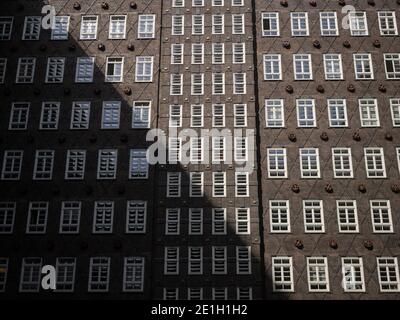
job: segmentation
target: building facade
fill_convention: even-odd
[[[394,299],[400,298],[399,254],[400,132],[400,48],[398,22],[400,3],[394,1],[279,1],[253,0],[27,1],[10,1],[0,17],[0,84],[3,115],[0,119],[0,298],[171,299]],[[41,288],[41,270],[46,264],[56,267],[56,291]]]

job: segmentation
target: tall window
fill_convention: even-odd
[[[246,73],[233,73],[233,93],[236,94],[246,94]]]
[[[329,282],[328,265],[326,257],[307,257],[307,266],[308,286],[310,292],[329,292]]]
[[[63,201],[61,209],[60,226],[59,231],[60,234],[78,234],[80,226],[81,206],[82,206],[81,202],[73,201],[75,202],[69,201]]]
[[[294,292],[293,274],[292,257],[272,257],[272,284],[274,292]]]
[[[354,62],[355,76],[357,80],[370,80],[374,79],[374,74],[373,70],[371,54],[364,53],[360,54],[353,54]]]
[[[317,148],[300,148],[299,152],[300,154],[300,159],[301,177],[304,178],[320,178],[319,154],[319,149]]]
[[[399,273],[398,262],[396,257],[377,257],[377,269],[380,288],[380,292],[399,292],[400,288],[400,282]]]
[[[135,129],[139,129],[150,128],[150,123],[151,105],[151,101],[134,101],[133,105],[132,114],[132,128]]]
[[[369,178],[386,178],[386,172],[383,148],[364,148],[364,153],[366,170],[368,179]]]
[[[345,292],[364,292],[365,290],[363,263],[362,258],[356,257],[343,257],[342,260],[343,287]]]
[[[171,44],[171,64],[183,64],[184,60],[184,44]]]
[[[61,57],[51,57],[53,58],[48,58],[46,76],[46,83],[62,83],[63,81],[64,76],[65,58]]]
[[[1,16],[0,19],[0,41],[10,40],[11,38],[12,31],[13,25],[14,17],[10,16]]]
[[[213,208],[212,211],[212,234],[215,235],[226,235],[227,231],[227,219],[226,208]]]
[[[379,114],[377,102],[377,99],[359,99],[359,107],[361,126],[364,127],[380,127]]]
[[[394,53],[392,54],[384,54],[384,61],[385,65],[386,77],[389,80],[395,79],[396,80],[400,79],[400,54],[398,53]]]
[[[212,274],[227,274],[227,248],[224,246],[213,246],[212,249]]]
[[[88,287],[88,292],[107,292],[109,287],[110,269],[110,257],[92,257],[90,260],[89,278]]]
[[[0,58],[0,84],[1,84],[5,82],[7,66],[7,58]]]
[[[288,178],[287,167],[286,148],[270,148],[267,150],[268,170],[268,177],[271,178]]]
[[[203,35],[204,33],[204,15],[192,15],[192,35]]]
[[[172,17],[172,22],[171,35],[184,35],[184,16],[182,15],[175,15],[173,16]]]
[[[46,232],[48,212],[49,202],[30,202],[29,205],[28,217],[26,231],[27,234],[43,234]]]
[[[39,129],[42,130],[57,130],[58,128],[59,117],[60,111],[60,103],[58,102],[43,102],[42,107],[40,120]]]
[[[395,11],[379,11],[378,13],[377,11],[379,24],[380,32],[381,36],[393,36],[398,35],[397,23],[396,19],[396,15]]]
[[[325,79],[328,80],[343,80],[342,60],[341,55],[342,54],[325,54],[323,55],[324,61]]]
[[[41,28],[41,23],[42,21],[40,16],[26,16],[25,18],[23,32],[22,40],[39,40]]]
[[[2,170],[1,177],[2,180],[19,180],[20,178],[22,166],[23,154],[23,150],[5,150],[4,153]]]
[[[389,200],[370,200],[371,214],[372,223],[373,227],[373,231],[376,233],[389,233],[393,232],[393,228],[391,208]]]
[[[352,159],[351,148],[332,148],[332,157],[334,173],[334,177],[337,178],[352,178],[353,176],[353,170]]]
[[[165,234],[168,235],[179,235],[180,233],[180,208],[168,208],[166,209],[165,228]]]
[[[56,277],[57,275],[56,284],[56,292],[74,292],[75,275],[76,263],[76,258],[63,257],[59,257],[56,261]]]
[[[400,125],[400,99],[390,99],[390,106],[392,118],[393,127],[399,127]]]
[[[93,78],[94,68],[95,57],[78,57],[77,60],[76,65],[76,69],[75,82],[80,83],[84,83],[93,82]]]
[[[29,115],[30,103],[28,102],[16,102],[12,104],[12,105],[9,122],[9,126],[8,129],[11,130],[26,130],[27,128]]]
[[[123,286],[123,292],[143,292],[144,288],[145,261],[145,257],[125,257],[124,260]]]
[[[179,172],[168,172],[167,175],[167,197],[176,198],[176,197],[180,197],[181,193],[181,173]]]
[[[51,180],[53,172],[54,156],[55,153],[54,150],[37,150],[35,155],[35,159],[33,176],[33,180]]]
[[[155,36],[155,15],[143,14],[139,15],[138,30],[138,38],[141,39],[153,39]]]
[[[105,101],[104,103],[103,101],[101,128],[104,129],[119,129],[120,124],[121,102],[119,101]]]
[[[127,17],[124,15],[112,15],[111,17],[110,15],[109,35],[109,39],[125,39],[126,31],[126,21]]]
[[[300,127],[316,127],[316,122],[315,103],[314,99],[297,99],[296,102],[297,120],[299,128]]]
[[[28,257],[22,259],[21,273],[20,280],[19,288],[19,292],[38,292],[40,289],[41,272],[42,266],[42,258],[36,257]]]
[[[281,61],[281,55],[279,54],[265,54],[264,57],[264,80],[282,80]]]
[[[357,210],[357,205],[355,200],[337,200],[336,204],[337,206],[337,215],[339,230],[339,232],[344,233],[359,233],[358,215]]]
[[[270,233],[289,233],[291,230],[290,221],[290,217],[289,200],[270,200],[269,203],[270,227]]]
[[[114,201],[96,201],[94,207],[93,228],[92,233],[112,233],[113,227],[114,205]]]
[[[36,62],[36,58],[30,57],[23,57],[25,58],[20,58],[18,59],[18,63],[16,75],[16,83],[33,83],[35,72]]]
[[[137,233],[141,234],[146,232],[147,207],[147,201],[128,201],[127,204],[126,228],[126,233]]]
[[[51,40],[67,40],[69,35],[69,29],[70,17],[68,16],[55,16],[54,19],[53,23],[53,27],[51,31]]]
[[[290,17],[291,15],[291,24],[292,36],[309,36],[308,16],[308,12],[291,12]]]
[[[87,129],[89,128],[90,118],[90,102],[73,102],[71,114],[71,118],[70,129],[73,130]]]
[[[329,125],[332,127],[347,127],[348,125],[347,107],[346,100],[344,99],[329,99],[327,100],[329,120]]]
[[[244,14],[232,14],[232,34],[244,34],[245,32],[245,24],[244,26],[245,19]]]
[[[98,16],[82,16],[81,20],[80,39],[81,40],[93,40],[97,38],[98,18]]]
[[[284,120],[284,104],[283,99],[266,99],[265,101],[266,123],[266,127],[274,128],[278,127],[276,128],[284,127],[285,123]]]
[[[350,31],[352,36],[368,36],[368,28],[367,21],[366,12],[356,11],[350,11],[349,13]]]
[[[338,36],[339,34],[338,27],[337,16],[336,12],[320,12],[320,22],[321,36]]]
[[[164,266],[164,274],[167,275],[178,275],[179,273],[179,247],[165,247]]]
[[[189,227],[188,225],[189,230],[188,231],[189,235],[202,235],[203,233],[203,209],[201,208],[189,208]]]
[[[294,76],[295,80],[311,80],[313,79],[312,68],[311,55],[309,54],[295,54],[294,53],[293,58]]]
[[[129,178],[132,179],[147,179],[148,177],[149,165],[147,159],[147,150],[145,149],[132,149],[130,152],[130,167]]]
[[[188,274],[191,275],[199,275],[203,274],[203,247],[188,247]]]
[[[237,246],[236,249],[236,274],[250,274],[252,273],[251,266],[251,246]]]
[[[124,58],[122,57],[107,57],[106,68],[105,82],[122,82],[123,80],[123,74]]]
[[[10,234],[13,232],[15,215],[16,211],[16,203],[14,202],[0,202],[0,234]]]
[[[212,17],[212,34],[224,34],[224,17],[226,17],[222,14],[213,14]]]
[[[322,200],[303,200],[303,206],[304,224],[306,233],[325,233],[325,228],[323,208],[323,204]]]
[[[212,179],[213,185],[213,197],[226,197],[226,173],[224,172],[213,172],[213,181]]]
[[[117,162],[118,150],[116,149],[102,149],[104,150],[99,150],[98,155],[97,180],[98,179],[114,179],[116,178],[117,166]]]
[[[277,12],[263,12],[262,15],[262,34],[264,37],[273,36],[278,36],[280,35],[279,24],[279,13]]]

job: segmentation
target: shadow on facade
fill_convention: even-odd
[[[104,15],[126,13],[135,17],[137,12],[150,12],[158,6],[156,1],[150,1],[144,10],[139,5],[137,10],[131,9],[127,1],[120,1],[121,7],[110,3],[110,10],[103,10],[98,0],[93,7],[81,0],[81,10],[74,10],[72,1],[48,1],[56,6],[57,14],[71,14],[69,41],[50,41],[50,30],[41,30],[40,41],[21,41],[24,15],[40,15],[44,1],[8,1],[2,15],[15,15],[12,41],[0,42],[2,55],[8,58],[6,81],[2,89],[1,108],[6,111],[1,119],[1,153],[8,149],[24,149],[24,156],[21,181],[2,181],[0,189],[0,201],[17,201],[17,208],[13,235],[1,235],[0,250],[1,256],[9,257],[9,268],[6,291],[0,298],[48,299],[162,299],[162,287],[180,287],[179,299],[186,299],[187,287],[203,287],[204,299],[211,298],[211,287],[228,287],[228,298],[236,298],[236,286],[253,287],[253,299],[288,299],[285,294],[271,296],[265,288],[271,286],[271,280],[265,278],[259,244],[264,240],[258,235],[260,226],[258,206],[252,207],[252,235],[241,237],[236,235],[233,217],[234,207],[246,204],[246,200],[231,198],[220,201],[209,197],[193,199],[188,197],[188,170],[200,170],[193,166],[151,166],[148,180],[128,180],[130,149],[147,148],[146,136],[147,130],[131,130],[132,108],[133,101],[152,101],[151,128],[159,127],[160,114],[167,114],[168,110],[158,110],[159,102],[158,88],[160,84],[159,51],[161,31],[158,21],[155,40],[136,40],[136,17],[134,26],[128,23],[126,40],[107,40],[108,20]],[[22,257],[43,257],[43,264],[54,265],[57,257],[77,257],[75,293],[18,293]],[[146,256],[146,266],[144,294],[122,293],[123,258],[127,256]],[[108,293],[88,293],[89,259],[95,256],[111,257],[110,285]],[[125,234],[126,200],[144,200],[148,202],[147,231],[144,235]],[[113,233],[108,235],[92,235],[93,205],[96,200],[113,200],[115,205]],[[58,232],[60,216],[61,201],[82,200],[81,222],[79,235],[63,235]],[[46,235],[25,235],[28,207],[30,201],[50,201]],[[87,149],[85,179],[81,181],[64,181],[66,153],[67,149]],[[55,149],[53,176],[51,181],[32,181],[34,154],[37,149]],[[96,180],[98,149],[118,149],[118,167],[116,180]],[[11,104],[19,101],[31,101],[28,131],[7,131]],[[40,110],[42,101],[61,101],[61,107],[58,131],[39,131]],[[88,130],[70,131],[71,106],[74,101],[91,101],[90,126]],[[101,130],[101,110],[103,101],[121,101],[120,130]],[[18,58],[25,56],[38,57],[34,84],[15,84],[15,72]],[[77,41],[79,36],[80,14],[101,13],[97,41]],[[134,83],[135,57],[140,55],[154,55],[154,83]],[[107,56],[125,56],[124,82],[119,84],[104,83],[105,61]],[[74,84],[76,57],[97,56],[93,83]],[[44,84],[47,57],[67,57],[63,84]],[[211,276],[211,245],[228,245],[228,275]],[[200,276],[187,276],[187,246],[204,246],[204,274]],[[163,276],[164,246],[181,246],[179,276]],[[228,206],[228,225],[227,236],[211,236],[211,208]],[[252,246],[252,275],[236,276],[235,246]],[[204,236],[188,236],[187,210],[191,207],[204,208]],[[181,236],[165,236],[165,209],[169,207],[181,207]],[[166,173],[169,169],[182,173],[182,199],[166,199]],[[206,189],[211,190],[211,181],[207,181],[207,175],[211,176],[210,169],[205,175]],[[127,49],[132,42],[134,50]],[[103,51],[99,44],[106,46]]]

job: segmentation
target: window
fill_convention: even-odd
[[[204,33],[204,15],[192,15],[192,35],[203,35]]]
[[[188,300],[203,300],[203,288],[188,288]]]
[[[360,111],[360,116],[361,126],[364,127],[379,127],[380,125],[379,119],[378,102],[376,99],[359,99],[358,102],[359,107]]]
[[[347,14],[349,14],[350,30],[352,36],[368,36],[368,28],[367,21],[366,12],[356,11],[351,11]]]
[[[221,287],[217,288],[213,287],[212,290],[212,299],[215,300],[227,300],[227,288],[225,287]]]
[[[397,80],[400,79],[400,54],[396,53],[394,54],[384,54],[385,68],[386,75],[386,79],[390,80],[395,79]]]
[[[124,260],[123,288],[123,292],[143,292],[144,288],[144,284],[145,262],[145,257],[125,257]]]
[[[245,32],[244,23],[245,19],[244,18],[244,14],[232,14],[232,34],[244,34]]]
[[[223,246],[212,246],[212,274],[217,274],[215,275],[222,274],[227,274],[227,247]]]
[[[338,220],[339,232],[344,233],[358,233],[359,231],[358,220],[357,205],[355,200],[337,200],[336,204],[337,206],[337,214]]]
[[[212,34],[224,34],[224,15],[222,14],[213,14],[212,17]]]
[[[30,257],[26,258],[23,258],[22,262],[20,282],[19,288],[19,292],[39,292],[40,288],[41,273],[42,265],[42,258],[36,257]]]
[[[246,94],[246,73],[233,73],[233,93],[236,94]]]
[[[190,186],[189,191],[190,197],[203,197],[204,195],[204,172],[191,172],[190,175]]]
[[[165,247],[164,266],[164,274],[167,275],[178,275],[179,273],[179,247]]]
[[[204,138],[202,137],[191,137],[190,140],[190,161],[193,163],[199,163],[203,161],[203,156]]]
[[[193,127],[203,127],[204,123],[204,105],[199,105],[195,104],[197,105],[191,105],[191,121],[190,126]]]
[[[53,26],[51,32],[51,40],[67,40],[69,35],[69,29],[70,17],[68,16],[55,16],[53,22]]]
[[[273,290],[275,292],[293,292],[294,290],[293,276],[292,257],[272,257],[272,272],[273,280],[272,278]]]
[[[338,28],[337,17],[336,12],[320,12],[320,20],[321,36],[338,36],[339,34]]]
[[[97,36],[98,18],[97,16],[82,16],[81,20],[80,39],[81,40],[92,40],[96,39]]]
[[[236,291],[237,300],[252,300],[252,288],[250,287],[238,287],[237,286]]]
[[[133,105],[132,116],[132,128],[135,129],[141,129],[150,128],[150,123],[151,105],[151,101],[134,101]]]
[[[237,246],[236,249],[236,274],[251,274],[251,247],[249,246]]]
[[[25,58],[20,58],[18,59],[18,63],[16,77],[16,83],[33,83],[35,73],[36,59],[37,58],[29,57],[23,57]]]
[[[213,114],[212,117],[212,126],[215,127],[225,127],[225,105],[223,104],[213,104],[212,107]]]
[[[224,95],[225,93],[225,74],[223,73],[213,73],[212,76],[212,94],[217,95]]]
[[[72,130],[87,129],[89,128],[90,116],[90,102],[73,102],[71,114],[71,118],[70,129]]]
[[[294,54],[293,57],[294,72],[294,76],[295,80],[313,80],[312,68],[311,55],[309,54]]]
[[[103,101],[102,113],[102,117],[101,128],[104,129],[119,129],[120,123],[121,102],[117,101],[105,101],[104,103]]]
[[[226,173],[224,172],[213,172],[213,197],[226,197]]]
[[[304,178],[320,178],[319,154],[319,149],[317,148],[300,148],[299,153],[300,151],[300,157],[301,177]]]
[[[145,149],[132,149],[130,152],[130,167],[129,178],[132,179],[147,179],[148,175],[149,167],[147,159],[147,150]]]
[[[215,64],[224,64],[225,62],[225,47],[224,43],[213,43],[212,46],[212,63]]]
[[[84,83],[93,82],[94,64],[95,58],[93,57],[78,57],[77,60],[76,69],[75,82],[80,83]]]
[[[56,263],[56,277],[57,275],[56,284],[56,292],[74,292],[75,275],[76,263],[76,259],[74,258],[60,257],[62,258],[57,258]]]
[[[184,44],[171,44],[171,64],[183,64],[184,60]]]
[[[191,275],[199,275],[203,274],[203,247],[188,247],[188,274]]]
[[[392,118],[393,127],[399,127],[400,125],[400,99],[390,99],[390,106]]]
[[[58,102],[43,102],[42,106],[40,123],[39,128],[41,130],[56,130],[58,129],[58,125],[60,110],[60,103]]]
[[[23,32],[22,40],[39,40],[41,28],[41,22],[42,24],[41,17],[39,16],[27,16],[25,18]]]
[[[248,208],[236,208],[236,234],[245,234],[249,235],[251,231],[250,230],[250,209]]]
[[[94,211],[93,226],[92,233],[112,233],[113,225],[114,205],[114,201],[95,201]]]
[[[362,258],[354,257],[343,257],[342,260],[343,287],[345,292],[364,292],[365,290],[364,275]]]
[[[323,56],[324,62],[325,80],[343,80],[342,60],[341,55],[342,54],[324,54]]]
[[[308,12],[291,12],[290,17],[291,15],[291,24],[292,36],[309,36],[308,16]]]
[[[396,15],[395,11],[380,11],[379,13],[378,11],[378,16],[380,32],[381,36],[389,36],[398,35],[398,32],[396,19]]]
[[[262,15],[262,36],[266,37],[271,36],[278,36],[280,35],[279,24],[279,13],[277,12],[263,12]]]
[[[7,280],[8,268],[8,258],[0,258],[0,269],[2,270],[0,273],[0,292],[5,292],[6,284]]]
[[[110,16],[109,35],[109,39],[125,39],[126,31],[126,16],[122,15],[120,16]]]
[[[16,210],[16,203],[14,202],[0,202],[0,234],[10,234],[13,232],[14,222]],[[0,287],[0,293],[1,291],[1,285]]]
[[[326,257],[307,257],[307,270],[308,282],[309,292],[329,292],[329,279],[327,259]]]
[[[61,209],[60,225],[59,232],[61,234],[79,234],[80,224],[81,206],[82,208],[81,202],[77,201],[63,201]]]
[[[62,83],[63,81],[64,76],[65,58],[61,57],[51,57],[53,58],[48,58],[46,76],[46,83]]]
[[[383,148],[364,148],[365,163],[366,167],[367,175],[368,178],[386,178],[386,172]]]
[[[233,57],[232,58],[232,62],[235,64],[242,64],[246,62],[246,48],[245,43],[233,43],[232,46],[232,53]]]
[[[248,157],[247,148],[248,143],[247,142],[247,137],[234,137],[235,158],[235,162],[239,163],[243,163],[246,162]]]
[[[212,136],[212,158],[213,164],[218,164],[225,161],[226,157],[226,150],[225,152],[226,145],[226,141],[225,137],[218,136],[214,136],[213,138]]]
[[[126,228],[126,233],[133,233],[142,234],[146,232],[147,207],[147,201],[128,201],[127,204]]]
[[[172,7],[184,7],[185,4],[185,0],[172,0]]]
[[[135,82],[152,82],[153,80],[153,57],[151,56],[138,56],[140,57],[136,57],[136,65]]]
[[[238,197],[248,197],[249,195],[249,173],[247,172],[236,172],[235,175],[235,196]]]
[[[204,74],[191,74],[191,94],[194,95],[203,95],[204,93]]]
[[[389,233],[393,232],[393,227],[391,210],[390,201],[388,200],[370,200],[371,214],[373,229],[374,233]]]
[[[20,178],[21,170],[22,166],[23,152],[22,150],[4,150],[3,164],[1,178],[3,180],[19,180]]]
[[[97,179],[115,179],[116,177],[117,165],[117,160],[118,150],[114,149],[102,149],[104,150],[99,150],[98,155]]]
[[[7,58],[0,58],[0,84],[4,83],[5,81],[6,72],[7,66]]]
[[[234,126],[237,127],[247,127],[247,104],[235,104],[233,105],[234,109]]]
[[[289,200],[270,200],[269,203],[270,227],[270,233],[288,233],[291,231],[290,222],[290,217]]]
[[[28,234],[42,234],[46,233],[48,210],[49,205],[48,202],[30,202],[29,207],[27,223],[26,232]]]
[[[173,16],[172,17],[172,22],[171,35],[184,35],[184,16],[182,15],[175,15]]]
[[[325,228],[323,208],[323,202],[320,200],[303,200],[303,206],[304,224],[306,233],[325,233]]]
[[[1,16],[0,19],[0,41],[10,40],[11,38],[13,23],[14,18],[10,16]]]
[[[223,6],[224,4],[224,0],[212,0],[212,6]]]
[[[288,177],[287,172],[287,165],[286,148],[268,148],[267,150],[268,172],[268,178],[286,178]]]
[[[146,14],[142,14],[140,15],[139,16],[138,37],[140,39],[153,39],[155,36],[155,15]]]
[[[70,180],[82,180],[84,179],[86,159],[86,150],[68,150],[67,153],[66,166],[65,175],[65,179]]]
[[[170,77],[170,95],[182,95],[183,93],[183,74],[171,74]]]
[[[33,176],[33,180],[51,180],[52,178],[54,159],[54,154],[55,154],[54,150],[37,150],[36,152]]]
[[[399,274],[398,263],[396,257],[377,257],[377,269],[379,281],[380,289],[381,292],[399,292],[400,283]]]
[[[315,100],[313,99],[297,99],[296,102],[297,118],[298,126],[301,127],[316,127],[316,119],[315,104]]]
[[[166,209],[165,230],[165,234],[168,235],[179,235],[180,233],[180,208],[170,208]]]
[[[204,0],[192,0],[192,6],[194,7],[198,6],[196,7],[203,7],[204,5]]]
[[[28,102],[16,102],[12,104],[12,106],[10,115],[9,126],[8,130],[26,130],[27,128],[28,121],[29,115],[30,103]]]
[[[181,193],[181,173],[179,172],[168,172],[167,175],[167,197],[171,197],[175,198],[176,197],[180,197]]]
[[[284,110],[283,99],[266,99],[265,101],[266,123],[266,127],[273,128],[285,127],[284,126]]]
[[[281,55],[279,54],[265,54],[264,57],[264,80],[282,80],[281,61]]]
[[[173,137],[168,139],[168,160],[170,164],[176,163],[180,161],[181,161],[181,156],[182,140],[181,138],[177,138]]]
[[[329,118],[329,125],[332,127],[347,127],[348,125],[347,107],[346,100],[344,99],[328,99],[327,102],[328,106]]]
[[[124,58],[122,57],[107,57],[106,68],[105,82],[122,82],[123,80],[123,74]]]
[[[90,268],[89,273],[88,292],[107,292],[109,287],[110,267],[110,257],[92,257],[90,260]]]
[[[179,288],[164,288],[163,291],[164,292],[163,294],[164,300],[178,300],[179,290]]]
[[[227,226],[226,209],[224,208],[212,208],[212,234],[215,235],[226,235],[227,231]]]
[[[351,148],[332,148],[332,158],[334,173],[334,177],[337,178],[353,178],[353,172],[352,157]]]
[[[199,208],[189,208],[189,232],[188,230],[189,235],[202,235],[203,233],[203,209]]]
[[[354,59],[354,62],[355,76],[357,80],[370,80],[374,79],[374,74],[372,65],[371,54],[355,54],[353,55]]]

